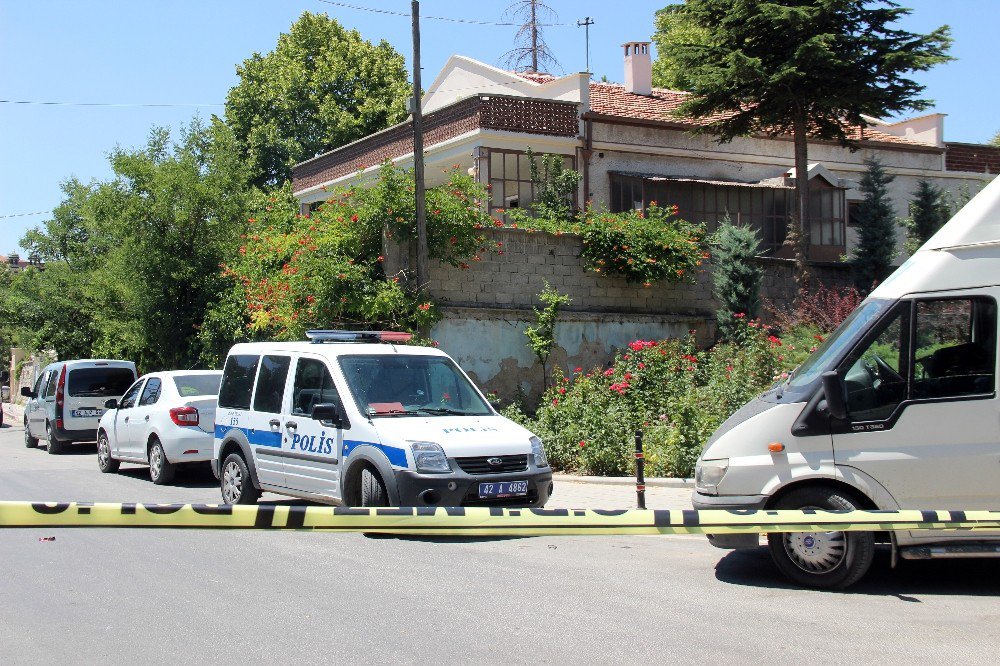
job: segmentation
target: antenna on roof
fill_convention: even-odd
[[[578,27],[582,26],[585,27],[585,47],[586,69],[587,74],[591,74],[589,62],[589,56],[590,52],[589,47],[589,26],[595,23],[591,17],[587,16],[584,20],[579,20],[575,23]]]

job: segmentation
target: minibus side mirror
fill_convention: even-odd
[[[24,397],[31,398],[36,398],[37,394],[29,387],[22,387],[20,390],[20,394]]]
[[[345,418],[338,404],[332,403],[321,403],[314,405],[312,413],[312,419],[322,422],[331,424],[337,428],[344,428]]]
[[[104,408],[111,410],[118,408],[118,403],[117,399],[112,399],[107,400],[104,404]]]
[[[842,421],[847,418],[848,413],[845,394],[846,390],[846,386],[839,374],[835,371],[827,371],[822,374],[822,384],[824,389],[826,409],[831,416]]]

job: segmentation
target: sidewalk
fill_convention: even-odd
[[[23,407],[10,403],[2,403],[4,416],[3,423],[8,426],[15,424],[19,425],[23,423]]]
[[[637,498],[635,488],[635,479],[626,477],[594,477],[566,475],[556,473],[554,477],[554,493],[545,508],[584,508],[599,507],[603,509],[637,509]],[[691,498],[694,488],[692,480],[682,479],[647,479],[645,496],[647,509],[692,509]]]

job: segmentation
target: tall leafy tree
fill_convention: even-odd
[[[693,96],[678,108],[678,113],[704,119],[702,130],[717,135],[719,142],[756,133],[793,136],[796,185],[796,236],[808,238],[807,138],[832,140],[853,148],[869,116],[880,116],[910,109],[924,109],[931,103],[920,96],[924,87],[908,76],[913,72],[926,70],[949,59],[947,52],[951,42],[947,25],[922,35],[897,28],[897,21],[912,11],[886,0],[687,0],[681,11],[684,19],[704,31],[699,39],[678,40],[670,56],[686,74]],[[799,271],[806,270],[800,255]]]
[[[888,192],[888,187],[895,177],[887,173],[881,163],[874,159],[866,160],[866,171],[861,180],[859,186],[864,198],[857,210],[855,218],[858,234],[858,240],[852,261],[857,288],[862,291],[868,291],[877,283],[885,279],[891,271],[892,261],[897,257],[895,213]]]
[[[275,49],[265,55],[256,53],[236,68],[240,82],[228,92],[225,110],[226,121],[233,130],[241,153],[249,163],[252,182],[258,186],[277,185],[290,177],[292,165],[385,128],[404,119],[406,99],[410,91],[403,57],[386,40],[373,44],[326,15],[304,12],[287,33],[281,34]]]
[[[704,41],[707,37],[707,32],[692,21],[684,11],[684,4],[666,6],[656,12],[654,18],[654,32],[652,40],[656,47],[656,56],[652,71],[654,86],[676,90],[689,90],[691,86],[686,70],[680,66],[674,55],[677,46],[682,43]]]
[[[905,249],[908,254],[912,254],[943,226],[950,216],[951,212],[949,203],[944,196],[944,192],[927,179],[921,179],[909,205],[909,217],[900,221],[901,226],[905,229],[907,236]]]

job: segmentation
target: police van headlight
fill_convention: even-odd
[[[416,441],[411,441],[410,445],[417,471],[428,473],[446,473],[451,471],[450,465],[445,453],[440,445],[432,442]]]
[[[716,459],[714,460],[699,460],[696,467],[695,476],[695,483],[696,491],[703,494],[714,495],[718,494],[717,487],[725,475],[729,465],[729,459]]]
[[[529,439],[531,445],[532,453],[534,460],[535,466],[541,468],[549,466],[542,442],[537,436],[531,436]]]

